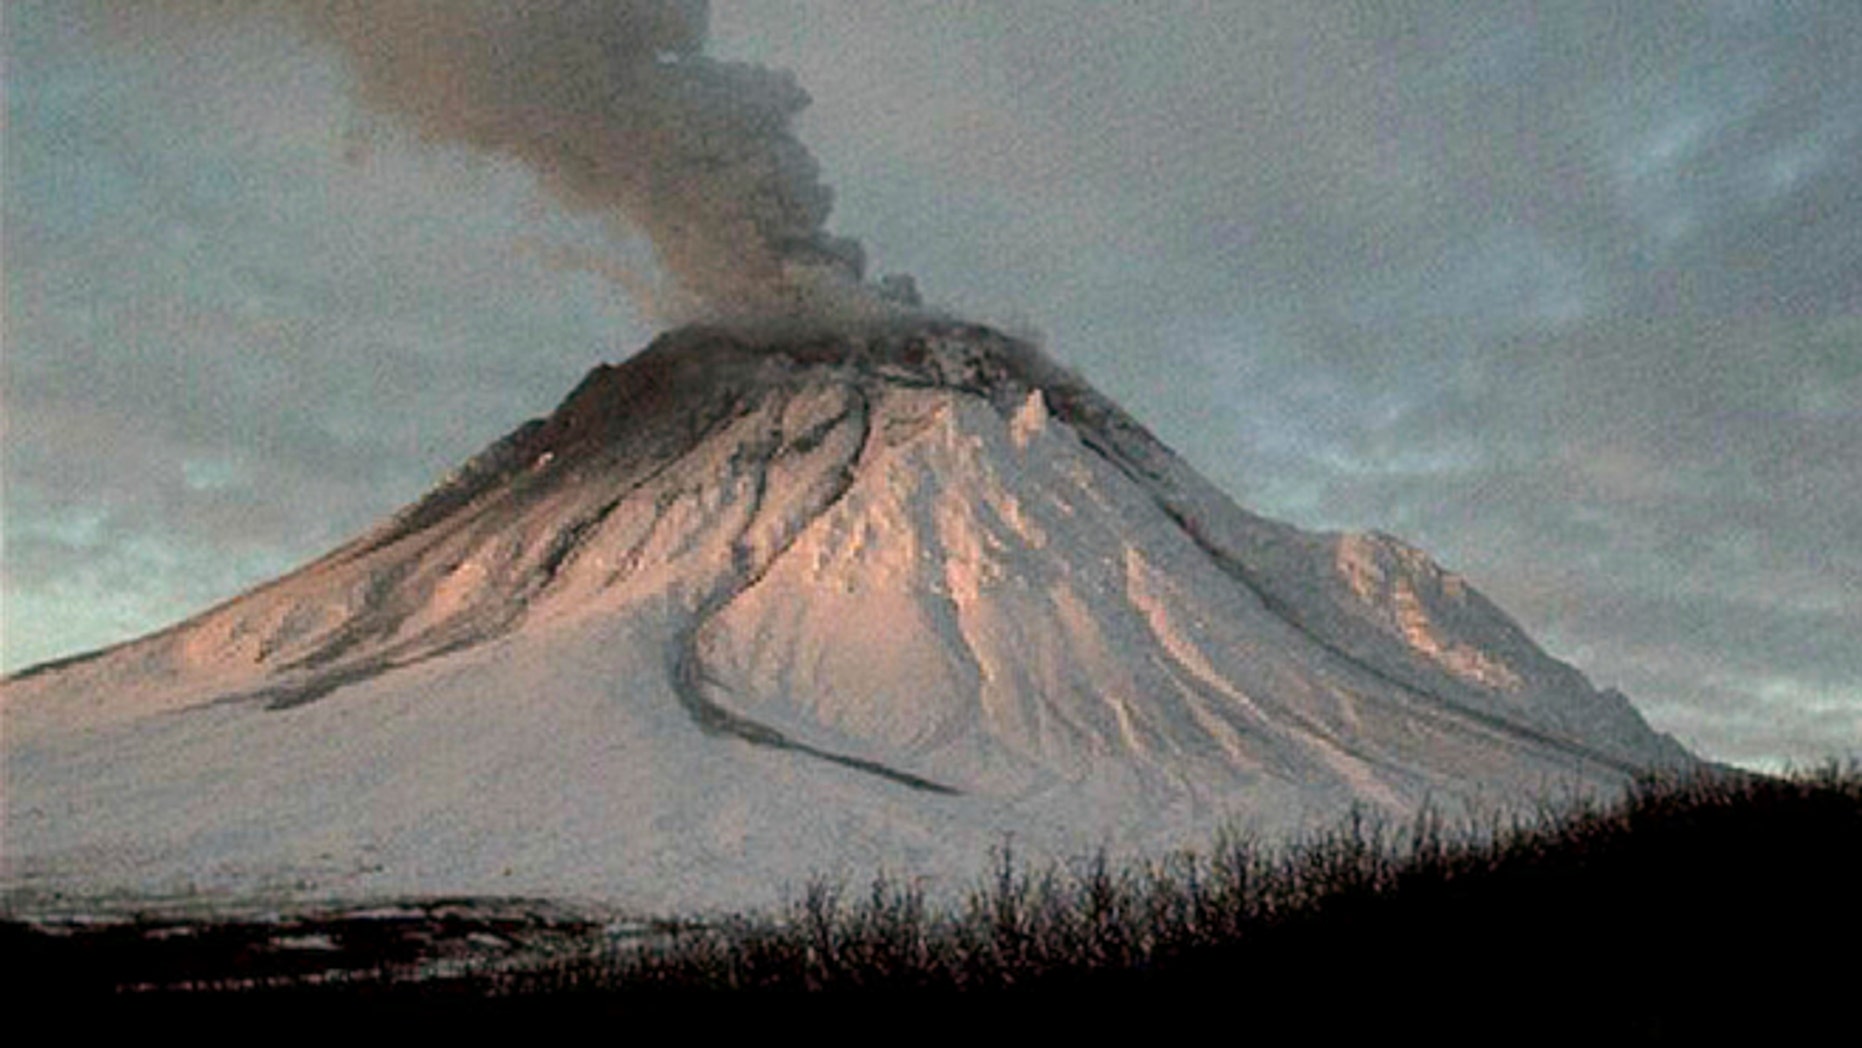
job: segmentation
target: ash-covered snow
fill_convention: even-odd
[[[679,331],[620,366],[597,368],[551,417],[519,428],[407,511],[313,564],[159,634],[5,681],[5,884],[16,900],[54,891],[353,897],[442,894],[557,895],[667,913],[769,903],[814,873],[925,875],[959,888],[1009,836],[1025,855],[1196,845],[1223,822],[1277,832],[1362,804],[1400,815],[1424,799],[1498,804],[1571,788],[1617,790],[1637,771],[1692,760],[1627,704],[1548,656],[1464,581],[1388,535],[1311,535],[1240,510],[1108,401],[1029,347],[982,328],[941,325],[760,346],[720,331]]]

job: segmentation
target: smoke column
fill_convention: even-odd
[[[832,197],[812,157],[792,132],[792,120],[810,101],[791,74],[704,56],[709,7],[705,0],[285,0],[248,8],[196,0],[171,0],[160,6],[198,18],[225,18],[231,12],[288,9],[316,36],[337,46],[349,64],[363,105],[409,127],[419,138],[517,158],[533,170],[549,192],[571,208],[605,215],[622,234],[646,233],[663,270],[677,285],[674,301],[642,303],[668,321],[844,323],[895,317],[904,306],[863,279],[864,258],[859,243],[825,232]]]

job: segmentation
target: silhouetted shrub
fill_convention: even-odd
[[[1454,833],[1432,809],[1399,828],[1356,811],[1329,831],[1278,846],[1227,833],[1210,850],[1118,865],[1104,852],[1067,867],[1026,868],[1005,844],[993,857],[992,875],[955,908],[933,910],[919,886],[882,876],[857,895],[838,882],[815,881],[782,912],[669,928],[650,942],[556,959],[540,966],[398,982],[388,967],[316,986],[272,978],[241,986],[256,998],[419,1007],[441,1003],[627,1011],[711,991],[807,995],[822,1002],[898,994],[942,994],[969,1007],[1056,999],[1195,1007],[1246,1001],[1249,1030],[1296,1027],[1310,1034],[1381,1028],[1426,1014],[1448,1032],[1497,1022],[1526,1035],[1587,1031],[1652,1037],[1778,1031],[1840,1013],[1856,975],[1853,946],[1862,936],[1862,766],[1775,777],[1728,772],[1642,782],[1617,804],[1571,803],[1525,819]],[[107,936],[41,942],[18,924],[0,927],[6,955],[108,985],[150,960]]]

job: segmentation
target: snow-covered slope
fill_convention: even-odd
[[[1314,535],[1243,512],[1109,402],[1028,347],[982,327],[932,323],[886,334],[757,345],[704,328],[672,333],[621,366],[597,368],[550,418],[525,424],[387,523],[309,566],[158,634],[5,681],[6,883],[19,899],[41,892],[222,890],[356,896],[397,893],[554,893],[661,910],[766,903],[813,872],[968,874],[1008,835],[1030,852],[1193,844],[1224,821],[1282,830],[1359,803],[1402,813],[1425,798],[1501,803],[1564,788],[1616,788],[1639,770],[1692,760],[1627,704],[1541,652],[1501,611],[1419,552],[1386,535]]]

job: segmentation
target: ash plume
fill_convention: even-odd
[[[704,56],[709,6],[702,0],[563,0],[515,5],[488,0],[294,0],[312,30],[342,47],[366,105],[401,119],[421,137],[519,158],[567,205],[612,216],[647,234],[684,300],[665,312],[726,320],[803,319],[880,309],[880,299],[861,284],[865,259],[858,243],[825,232],[832,199],[813,158],[792,132],[792,120],[810,100],[791,74]]]
[[[361,103],[431,141],[519,159],[567,207],[606,216],[623,236],[645,233],[675,291],[641,304],[665,321],[845,323],[884,320],[916,303],[863,280],[864,254],[858,242],[826,233],[832,198],[813,157],[794,135],[792,122],[811,100],[790,73],[705,56],[709,5],[703,0],[280,0],[248,10],[289,11],[315,36],[338,47],[353,75]],[[183,0],[168,7],[200,17],[226,17],[225,5]]]

